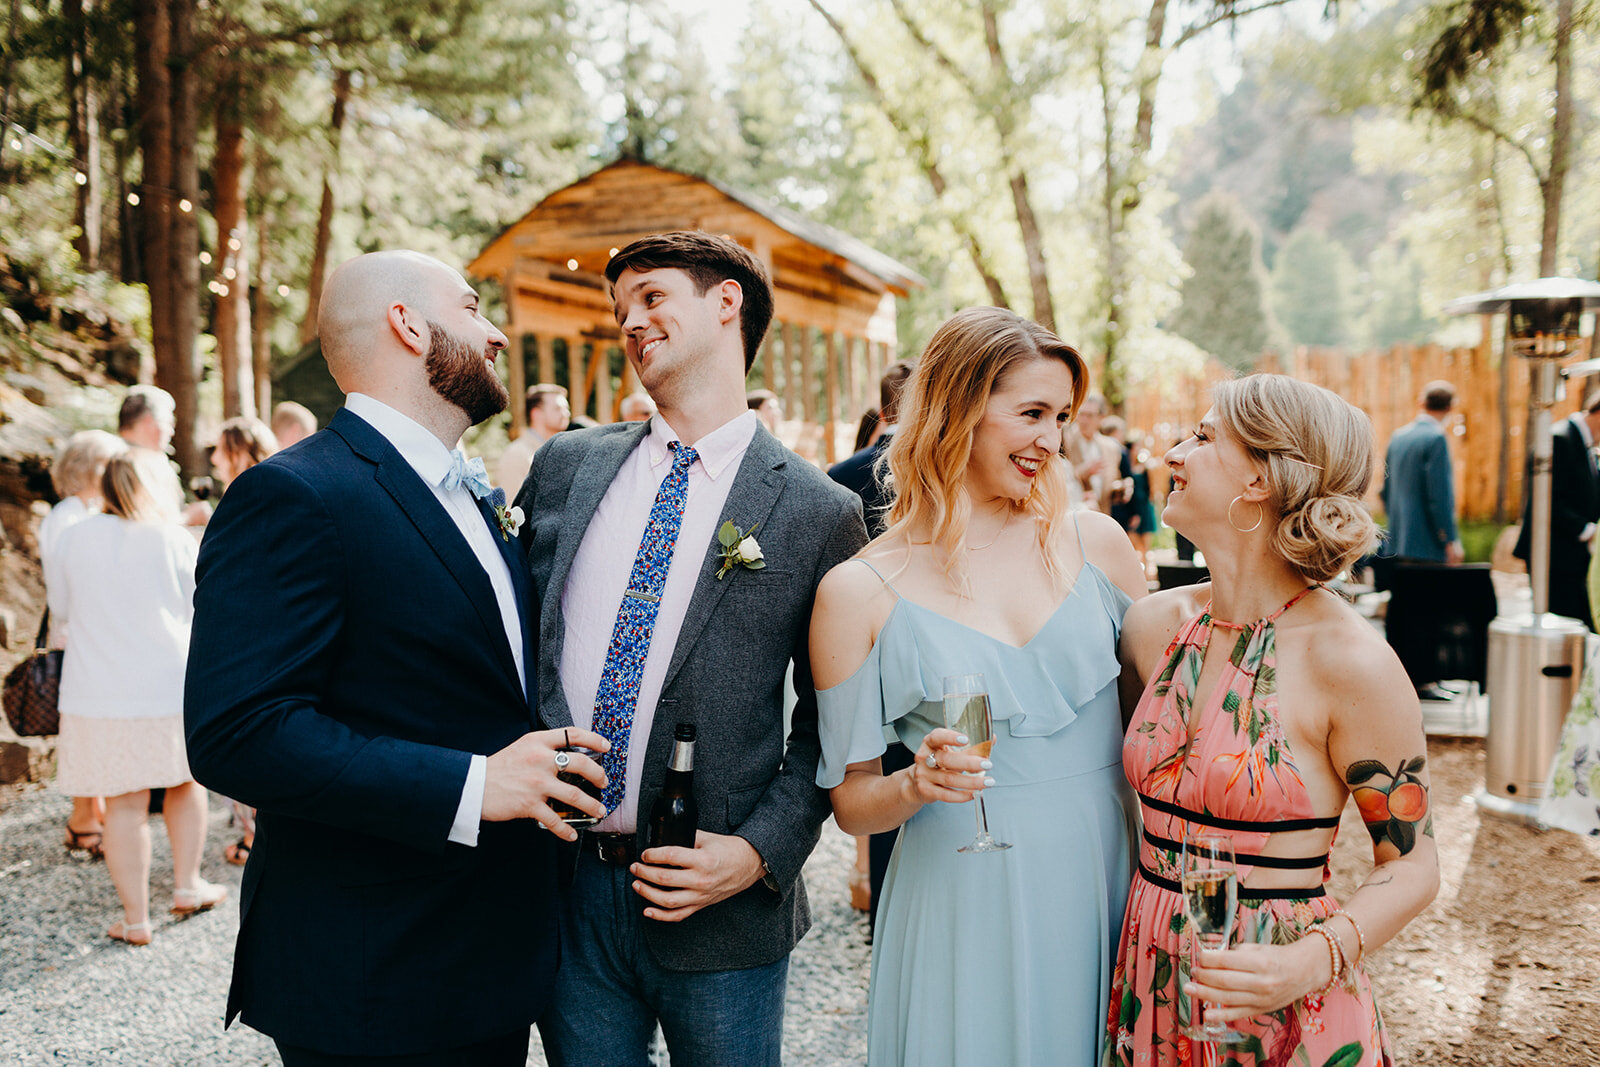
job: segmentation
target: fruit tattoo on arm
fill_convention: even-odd
[[[1434,836],[1427,789],[1421,778],[1426,758],[1419,756],[1401,762],[1393,772],[1380,761],[1367,759],[1353,762],[1346,770],[1346,779],[1376,849],[1388,843],[1396,849],[1399,856],[1405,856],[1415,847],[1419,825],[1422,834]]]

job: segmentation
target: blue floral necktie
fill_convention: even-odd
[[[617,616],[595,702],[592,729],[608,740],[611,749],[600,758],[609,781],[601,797],[609,815],[624,798],[628,748],[643,670],[659,608],[659,604],[685,510],[689,469],[698,457],[694,449],[673,441],[668,447],[675,452],[672,466],[658,490]]]

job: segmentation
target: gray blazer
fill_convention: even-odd
[[[758,524],[766,569],[736,568],[717,580],[718,544],[707,543],[693,596],[664,681],[645,756],[637,809],[647,813],[662,787],[675,722],[693,722],[697,728],[695,789],[702,830],[746,838],[763,857],[777,891],[764,881],[679,923],[646,922],[648,947],[665,968],[686,971],[733,970],[769,964],[789,953],[811,923],[801,871],[831,810],[828,796],[814,785],[820,747],[807,641],[814,591],[826,571],[855,554],[867,540],[858,499],[758,427],[735,478],[722,515],[745,531]],[[625,460],[648,434],[649,423],[626,423],[558,434],[541,447],[516,501],[528,517],[521,533],[539,606],[538,714],[548,728],[573,723],[558,673],[564,637],[561,597],[577,551],[602,498]],[[783,686],[791,659],[798,699],[787,742],[783,731]]]
[[[1446,545],[1458,539],[1451,463],[1445,434],[1434,419],[1422,416],[1393,433],[1385,456],[1385,475],[1381,496],[1388,520],[1388,541],[1386,554],[1407,559],[1444,562]]]

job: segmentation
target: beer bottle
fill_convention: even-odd
[[[675,728],[673,748],[662,791],[653,804],[648,821],[648,847],[675,846],[694,848],[699,813],[693,793],[693,757],[696,732],[693,723],[678,723]]]

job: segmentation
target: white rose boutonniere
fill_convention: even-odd
[[[719,581],[735,567],[740,566],[752,570],[762,569],[766,566],[762,549],[754,536],[759,523],[744,532],[731,521],[725,521],[719,529],[717,535],[719,546],[719,567],[715,576]]]

